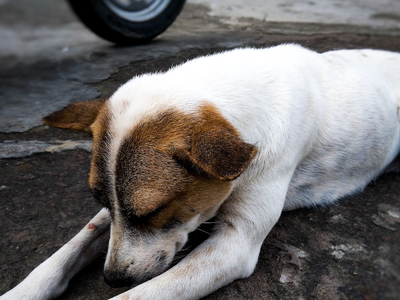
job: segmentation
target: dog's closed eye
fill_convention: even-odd
[[[146,227],[146,225],[150,225],[152,220],[154,219],[161,214],[163,210],[167,209],[167,205],[163,205],[150,212],[146,214],[140,215],[135,214],[132,209],[128,206],[123,204],[121,204],[120,211],[121,213],[129,223],[131,226],[138,227],[138,226],[142,227]]]

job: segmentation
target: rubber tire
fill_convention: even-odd
[[[133,22],[125,20],[111,11],[103,1],[99,0],[68,0],[72,9],[81,21],[92,31],[102,38],[118,45],[135,45],[147,43],[162,33],[173,23],[185,4],[185,0],[172,0],[164,10],[157,16],[147,21],[141,22]]]

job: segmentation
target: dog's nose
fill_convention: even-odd
[[[115,288],[130,286],[134,283],[133,279],[116,272],[115,272],[105,269],[103,274],[104,280],[110,287]]]

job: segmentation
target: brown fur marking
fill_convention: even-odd
[[[103,105],[102,109],[100,110],[96,119],[90,127],[93,137],[92,153],[91,166],[89,178],[89,185],[91,188],[97,201],[110,210],[112,210],[111,199],[113,182],[111,178],[108,161],[110,159],[106,153],[108,153],[112,138],[109,134],[110,118],[108,105]]]
[[[58,111],[51,114],[43,119],[44,123],[50,126],[78,130],[83,130],[91,132],[93,136],[93,146],[91,168],[89,179],[89,185],[94,191],[95,196],[102,205],[110,208],[108,196],[111,185],[108,174],[107,163],[108,158],[104,155],[110,143],[110,138],[107,133],[109,125],[109,109],[107,100],[92,100],[88,101],[83,101],[72,104]]]
[[[242,141],[238,132],[227,120],[223,118],[214,106],[207,104],[201,107],[202,122],[201,126],[197,126],[193,134],[191,149],[191,156],[192,160],[207,172],[222,180],[232,180],[238,177],[248,165],[258,150],[256,147]]]
[[[109,108],[102,99],[75,103],[43,119],[50,126],[91,131],[93,135],[93,150],[89,183],[97,200],[112,212],[113,208],[111,201],[112,189],[115,184],[118,200],[125,216],[131,216],[134,223],[145,224],[149,228],[161,228],[175,222],[184,222],[217,205],[227,197],[231,187],[230,181],[238,177],[248,165],[258,149],[242,141],[238,132],[218,111],[216,107],[206,102],[200,108],[198,114],[187,115],[173,109],[142,121],[129,133],[119,148],[115,173],[115,182],[112,182],[109,167],[107,154],[112,140],[109,131],[110,123]]]
[[[99,112],[103,106],[106,100],[91,100],[89,101],[83,101],[75,103],[64,108],[51,114],[43,119],[44,123],[50,126],[69,129],[90,131],[90,126],[95,120]]]
[[[164,113],[137,125],[127,137],[120,147],[116,170],[116,187],[118,200],[125,209],[127,215],[133,215],[140,218],[130,218],[135,223],[146,223],[146,227],[155,228],[165,227],[172,222],[184,222],[220,203],[229,193],[231,186],[229,181],[240,175],[253,157],[256,151],[255,147],[241,141],[238,133],[231,124],[224,119],[212,105],[206,104],[201,107],[200,116],[188,115],[175,111],[168,111]]]

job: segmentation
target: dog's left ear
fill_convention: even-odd
[[[221,180],[234,180],[242,173],[249,164],[257,151],[257,147],[243,141],[236,129],[213,108],[204,108],[202,120],[195,126],[192,136],[190,149],[185,154],[187,162],[188,158],[195,166],[197,170],[201,170],[212,176]]]
[[[90,133],[90,127],[94,122],[107,100],[90,100],[88,101],[83,101],[72,104],[62,109],[51,114],[43,119],[44,123],[50,126],[69,129],[89,131]]]

